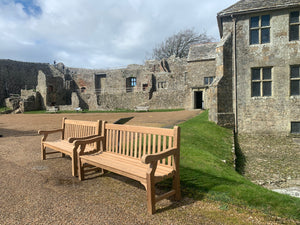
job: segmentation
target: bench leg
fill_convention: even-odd
[[[79,156],[77,161],[78,163],[78,177],[80,181],[84,180],[84,169],[83,164],[80,159]]]
[[[175,196],[175,200],[178,201],[181,199],[181,195],[180,184],[180,178],[178,173],[175,173],[175,174],[173,178],[173,189],[176,191]]]
[[[78,171],[77,162],[78,161],[77,158],[77,154],[73,152],[72,157],[72,176],[77,176],[78,175]]]
[[[149,174],[147,174],[147,203],[148,213],[152,215],[153,214],[155,213],[155,185],[153,179],[150,178],[154,178]]]
[[[43,143],[41,146],[41,156],[42,160],[46,160],[46,147],[43,146]]]

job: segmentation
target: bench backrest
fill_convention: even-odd
[[[63,118],[62,127],[63,130],[62,135],[62,140],[68,140],[68,138],[74,137],[78,138],[95,135],[101,135],[101,122],[100,120],[96,121],[89,121],[77,120],[73,120],[65,118]]]
[[[105,124],[105,134],[106,138],[105,149],[107,151],[112,152],[130,157],[136,158],[140,158],[146,154],[150,154],[160,152],[170,148],[178,148],[179,152],[179,129],[176,125],[173,129],[160,128],[137,126],[125,125],[109,124]],[[163,160],[159,163],[165,165],[172,167],[174,158],[170,157]]]

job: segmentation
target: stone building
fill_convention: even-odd
[[[235,118],[235,129],[239,132],[258,133],[300,133],[300,30],[300,4],[299,0],[241,0],[230,7],[218,13],[217,17],[222,41],[226,39],[230,39],[227,47],[231,49],[228,61],[232,61],[229,66],[231,67],[230,71],[232,78],[232,107]],[[217,102],[224,102],[221,95]]]
[[[24,111],[34,108],[47,109],[52,106],[56,106],[61,110],[73,110],[78,107],[91,110],[133,109],[139,106],[146,106],[152,109],[180,108],[191,109],[209,109],[209,119],[220,125],[234,128],[236,132],[245,133],[259,133],[300,134],[300,4],[299,0],[242,0],[217,14],[217,18],[221,39],[219,43],[210,43],[191,46],[187,60],[173,57],[160,61],[152,60],[146,61],[144,65],[130,65],[124,68],[105,70],[92,70],[66,67],[61,63],[55,65],[26,63],[0,59],[0,105],[4,105],[4,100],[11,94],[21,94],[21,89],[32,87],[32,90],[22,91],[24,100]]]

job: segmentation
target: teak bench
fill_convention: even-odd
[[[180,152],[180,128],[176,126],[172,129],[144,127],[140,126],[122,125],[104,123],[104,135],[98,138],[97,142],[102,146],[99,152],[91,154],[85,146],[96,140],[84,141],[77,140],[75,145],[80,145],[78,152],[78,175],[80,180],[84,180],[84,166],[93,166],[125,176],[138,181],[145,186],[147,193],[147,202],[148,212],[152,215],[155,211],[155,203],[161,200],[174,195],[176,200],[180,200],[181,196],[180,191],[179,162]],[[173,186],[171,191],[156,197],[155,194],[155,184],[165,179],[173,177]]]
[[[83,144],[85,140],[89,140],[97,139],[101,133],[101,121],[90,121],[72,120],[63,118],[62,123],[62,128],[60,129],[46,131],[44,130],[39,130],[38,133],[43,135],[41,142],[41,152],[42,160],[45,160],[47,154],[51,154],[61,152],[63,157],[67,154],[72,158],[72,175],[76,176],[78,171],[77,166],[77,149],[79,145],[76,145],[76,141],[80,140]],[[61,139],[53,141],[46,141],[49,134],[57,133],[57,132],[61,133]],[[86,146],[89,151],[97,150],[99,149],[99,145],[95,142]],[[46,152],[46,147],[55,150],[51,152]]]

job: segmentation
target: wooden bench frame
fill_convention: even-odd
[[[62,128],[53,130],[39,130],[38,133],[42,135],[41,144],[41,156],[42,160],[46,160],[46,155],[56,153],[62,153],[62,157],[69,155],[72,159],[72,175],[77,177],[77,170],[78,172],[77,163],[77,153],[78,145],[75,144],[76,140],[80,140],[82,144],[85,143],[85,140],[97,139],[98,136],[101,135],[101,129],[103,124],[100,120],[96,121],[90,121],[74,120],[63,118],[62,121]],[[61,139],[53,141],[47,141],[47,136],[54,133],[61,133]],[[100,146],[95,142],[86,147],[91,151],[99,151]],[[49,148],[55,151],[47,152],[45,148]]]
[[[177,125],[172,129],[136,126],[112,124],[104,123],[104,135],[97,138],[83,141],[79,140],[75,140],[75,145],[78,146],[78,176],[80,180],[84,180],[84,165],[93,166],[125,176],[138,181],[146,187],[147,197],[147,207],[150,214],[155,212],[155,203],[171,196],[175,196],[175,200],[181,200],[179,168],[180,148],[180,129]],[[173,178],[172,190],[159,196],[155,196],[155,184],[170,177]],[[95,142],[102,146],[100,151],[91,153],[86,150],[86,145]]]

